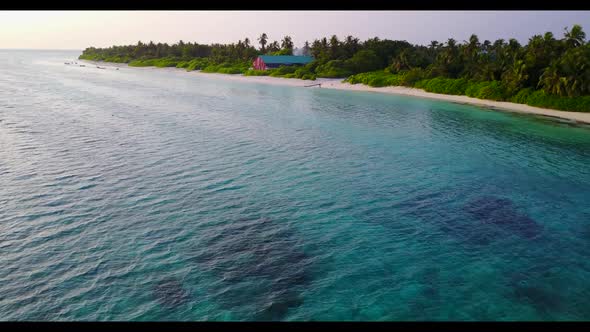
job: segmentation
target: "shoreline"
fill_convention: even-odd
[[[108,64],[113,67],[125,67],[137,69],[152,69],[178,71],[203,75],[208,75],[228,80],[287,86],[301,87],[314,84],[321,84],[321,88],[349,91],[373,92],[422,98],[445,101],[476,106],[491,110],[533,115],[546,117],[556,120],[556,119],[567,120],[576,124],[583,124],[590,125],[590,113],[563,111],[537,107],[517,103],[487,100],[459,95],[450,95],[427,92],[421,89],[412,88],[400,86],[376,87],[372,87],[361,84],[357,84],[343,83],[341,78],[332,79],[330,78],[318,78],[314,81],[291,78],[274,77],[266,76],[245,76],[241,74],[203,73],[200,70],[188,72],[182,68],[168,67],[164,68],[150,67],[130,67],[126,64],[103,62],[99,62],[103,64]],[[78,61],[87,62],[97,65],[97,62],[79,59]]]

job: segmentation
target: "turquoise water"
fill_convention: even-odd
[[[381,94],[265,85],[163,69],[73,67],[64,64],[80,52],[0,51],[0,320],[399,320],[590,320],[590,130],[537,118],[436,101]]]

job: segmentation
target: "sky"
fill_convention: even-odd
[[[590,11],[0,11],[0,49],[65,49],[82,50],[89,46],[100,47],[134,44],[148,41],[174,43],[180,40],[205,44],[236,42],[247,37],[255,43],[258,36],[265,31],[271,41],[280,40],[286,35],[291,36],[296,47],[301,47],[307,39],[310,43],[315,39],[336,35],[341,39],[349,35],[365,40],[376,36],[382,39],[405,40],[411,43],[426,45],[432,40],[443,41],[453,38],[460,42],[467,40],[472,33],[476,33],[481,41],[515,38],[524,45],[532,35],[550,31],[560,38],[565,28],[579,23],[590,38]]]

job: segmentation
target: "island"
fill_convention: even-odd
[[[257,37],[258,48],[247,38],[236,43],[208,45],[181,41],[172,45],[153,42],[103,48],[88,47],[84,50],[79,59],[127,64],[136,67],[173,67],[206,73],[239,74],[246,76],[265,76],[309,80],[321,78],[336,79],[350,85],[361,85],[374,88],[390,87],[411,88],[415,96],[418,89],[423,96],[438,94],[461,96],[464,102],[473,103],[473,99],[505,103],[521,104],[544,109],[574,112],[590,112],[590,43],[586,43],[586,36],[580,25],[574,25],[570,30],[566,27],[562,38],[558,39],[551,32],[532,36],[526,45],[522,45],[515,39],[480,42],[476,35],[461,43],[451,38],[443,43],[434,40],[428,45],[412,45],[406,41],[372,38],[363,42],[351,35],[340,41],[337,36],[315,40],[310,44],[307,40],[301,49],[295,49],[290,36],[286,36],[280,41],[269,42],[266,32]],[[265,65],[263,59],[279,65]],[[579,121],[588,122],[583,115]],[[505,104],[492,104],[501,108]],[[400,89],[408,94],[409,89]]]

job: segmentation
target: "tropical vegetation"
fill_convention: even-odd
[[[114,46],[107,48],[87,48],[79,58],[88,60],[127,63],[131,66],[175,67],[210,72],[306,79],[314,80],[318,77],[331,78],[342,78],[352,84],[360,83],[375,87],[390,86],[405,86],[418,88],[437,93],[462,95],[491,100],[506,101],[570,111],[590,111],[590,46],[580,25],[574,25],[570,30],[566,27],[562,38],[556,38],[551,32],[532,36],[526,45],[522,45],[515,39],[481,42],[475,34],[461,43],[451,38],[444,42],[433,41],[428,45],[413,45],[405,41],[372,38],[363,42],[351,36],[341,40],[336,36],[315,40],[310,44],[307,40],[301,49],[295,50],[292,38],[286,35],[281,41],[270,41],[266,32],[257,37],[258,48],[247,38],[236,43],[205,45],[180,41],[172,45],[151,42],[125,46]],[[301,54],[314,56],[314,61],[304,66],[295,66],[259,71],[251,68],[252,61],[259,55],[292,55],[296,51]]]

